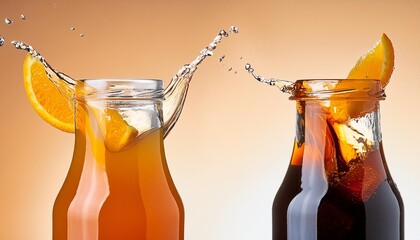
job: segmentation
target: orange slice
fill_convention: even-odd
[[[129,125],[117,111],[118,110],[107,108],[103,111],[93,108],[94,114],[98,122],[106,145],[108,149],[112,152],[116,152],[120,151],[130,143],[133,139],[137,137],[138,133],[137,129]]]
[[[380,80],[383,88],[389,83],[394,67],[394,51],[392,43],[385,33],[380,38],[368,52],[359,58],[357,62],[348,75],[347,79],[375,79]],[[361,114],[366,113],[366,111],[371,111],[372,106],[368,106],[359,102],[355,103],[345,100],[341,101],[335,101],[330,108],[335,121],[340,122],[346,121],[351,117],[356,117]],[[357,83],[348,82],[340,82],[335,88],[350,89]]]
[[[74,111],[66,99],[60,92],[54,83],[50,81],[45,71],[43,64],[37,59],[28,54],[24,61],[23,67],[24,77],[24,86],[28,98],[33,108],[41,118],[51,125],[63,131],[71,133],[75,133],[74,122]],[[116,110],[105,108],[105,110],[100,110],[92,107],[102,132],[105,143],[107,147],[110,151],[115,152],[122,150],[134,138],[138,135],[138,131],[134,127],[130,126]],[[90,131],[89,126],[85,126],[86,122],[82,120],[88,115],[78,117],[78,125],[81,131]],[[78,114],[87,114],[80,111],[78,110]],[[93,137],[92,133],[87,135]]]
[[[371,102],[355,102],[344,100],[337,100],[331,102],[330,110],[332,117],[334,129],[339,139],[339,143],[343,158],[348,162],[366,152],[368,143],[367,142],[363,143],[358,142],[358,139],[364,139],[368,141],[365,136],[359,134],[348,127],[345,122],[351,118],[357,117],[369,112],[375,111],[375,103]],[[383,88],[389,83],[394,67],[394,50],[391,42],[385,33],[382,36],[366,54],[359,58],[359,59],[348,75],[347,79],[375,79],[380,80]],[[353,82],[347,82],[345,83],[339,83],[339,88],[351,88]],[[346,87],[344,84],[350,85]]]
[[[381,38],[377,41],[370,51],[361,57],[359,59],[356,64],[350,72],[347,78],[350,79],[376,79],[381,80],[382,86],[383,88],[389,83],[392,73],[394,69],[394,51],[393,46],[390,40],[386,34],[382,34]]]
[[[62,95],[54,84],[48,78],[42,63],[37,59],[28,54],[23,64],[24,86],[28,98],[32,106],[38,115],[49,124],[65,132],[74,133],[74,116],[73,109],[70,108],[70,105]]]

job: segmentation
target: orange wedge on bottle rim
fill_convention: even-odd
[[[46,122],[58,129],[70,133],[75,133],[74,114],[74,109],[71,108],[71,104],[60,92],[55,84],[51,82],[46,73],[43,64],[36,58],[28,54],[24,61],[23,67],[24,79],[24,86],[28,98],[32,106],[38,115]],[[91,106],[95,114],[96,121],[98,122],[106,145],[108,149],[113,152],[120,151],[125,147],[136,137],[138,133],[137,129],[129,125],[117,111],[112,109],[105,109],[103,113]],[[77,122],[81,129],[87,130],[91,126],[84,126],[87,122],[81,120],[84,116]]]
[[[351,118],[357,117],[366,113],[374,111],[376,107],[374,102],[367,101],[365,102],[356,102],[345,100],[338,100],[331,102],[330,110],[333,122],[333,127],[339,139],[341,152],[344,159],[348,162],[357,157],[363,150],[363,144],[359,143],[354,136],[354,132],[345,124],[340,124],[347,121]],[[373,79],[380,80],[383,88],[389,83],[394,67],[394,49],[390,40],[385,33],[381,37],[367,53],[361,57],[359,59],[348,75],[347,79]],[[343,87],[342,84],[347,84],[349,89],[355,83],[349,82],[342,82],[340,87]],[[354,150],[359,148],[358,152]],[[359,136],[363,138],[367,136]]]
[[[359,58],[356,64],[351,70],[347,78],[350,79],[376,79],[381,81],[383,89],[389,82],[394,68],[394,49],[392,44],[390,40],[386,34],[382,34],[381,38],[377,41],[373,47],[366,54]]]
[[[74,113],[66,99],[62,95],[56,86],[49,79],[45,71],[43,64],[36,58],[28,54],[24,61],[23,67],[24,83],[24,87],[28,98],[32,106],[38,115],[45,121],[56,128],[69,133],[74,133]]]

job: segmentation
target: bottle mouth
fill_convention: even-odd
[[[163,82],[162,80],[154,79],[84,79],[76,82],[76,98],[93,99],[100,99],[104,100],[108,99],[117,100],[117,99],[122,100],[126,99],[131,100],[163,100],[164,95]]]
[[[356,100],[361,101],[384,100],[386,96],[380,80],[372,79],[300,79],[295,82],[292,91],[292,96],[288,99],[293,100]]]

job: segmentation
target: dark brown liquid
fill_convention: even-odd
[[[317,211],[317,239],[328,240],[354,239],[361,240],[365,239],[376,240],[388,240],[404,239],[403,205],[401,197],[392,180],[383,159],[382,146],[381,151],[377,151],[371,154],[362,164],[358,164],[348,171],[346,176],[334,181],[329,179],[327,192],[322,198]],[[282,240],[287,239],[287,213],[289,205],[293,198],[302,191],[301,187],[302,169],[302,165],[290,165],[283,182],[276,195],[273,205],[273,240]],[[374,182],[367,173],[369,168],[374,168],[378,172],[384,172],[387,177],[383,179],[375,186],[371,189],[365,185]],[[360,175],[361,171],[364,175]]]

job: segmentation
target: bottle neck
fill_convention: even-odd
[[[337,189],[357,202],[365,202],[371,197],[377,187],[386,179],[390,177],[383,154],[380,123],[379,100],[365,101],[356,101],[342,100],[338,101],[322,100],[297,101],[297,122],[295,144],[291,161],[291,165],[301,169],[300,181],[302,190],[305,194],[313,191],[320,195],[316,197],[319,201],[326,193],[329,188]]]
[[[346,164],[363,161],[370,153],[379,151],[382,138],[381,133],[379,104],[378,100],[363,101],[335,100],[307,100],[305,101],[297,101],[296,113],[296,133],[294,153],[292,160],[292,165],[301,165],[303,160],[303,151],[308,156],[322,160],[324,167],[329,168],[336,169],[338,163],[342,162]]]

